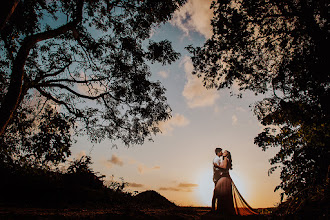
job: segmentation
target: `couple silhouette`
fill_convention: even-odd
[[[230,176],[229,171],[232,167],[232,160],[231,153],[225,149],[223,153],[221,148],[216,148],[215,151],[216,156],[213,160],[213,179],[215,186],[213,193],[212,204],[212,210],[224,215],[258,215],[257,211],[251,208],[241,195],[235,185]]]

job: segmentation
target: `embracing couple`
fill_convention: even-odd
[[[223,153],[221,148],[216,148],[215,151],[216,156],[213,161],[213,179],[215,186],[213,193],[212,204],[212,211],[217,211],[222,214],[227,215],[252,215],[259,214],[254,210],[253,210],[243,198],[237,189],[230,176],[229,171],[232,167],[232,160],[231,153],[226,149]]]

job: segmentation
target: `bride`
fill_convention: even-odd
[[[230,215],[254,215],[259,214],[251,208],[241,195],[237,189],[231,178],[229,173],[229,169],[232,169],[232,163],[231,154],[229,151],[225,150],[223,154],[223,159],[222,163],[218,166],[221,170],[222,174],[221,177],[216,184],[214,193],[218,200],[217,209],[221,214]]]

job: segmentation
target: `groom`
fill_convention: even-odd
[[[220,165],[222,161],[222,148],[216,148],[215,151],[216,156],[215,157],[213,160],[213,181],[216,187],[217,182],[220,178],[222,173],[221,168],[219,168]],[[215,204],[218,203],[217,199],[215,195],[215,188],[213,192],[212,205],[212,211],[215,211]]]

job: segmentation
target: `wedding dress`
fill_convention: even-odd
[[[231,178],[229,173],[229,169],[228,167],[223,170],[221,177],[218,181],[215,188],[215,193],[218,199],[217,209],[221,214],[230,215],[254,215],[258,214],[258,212],[249,206],[249,205],[242,196],[239,192]],[[228,160],[227,158],[224,159]]]

